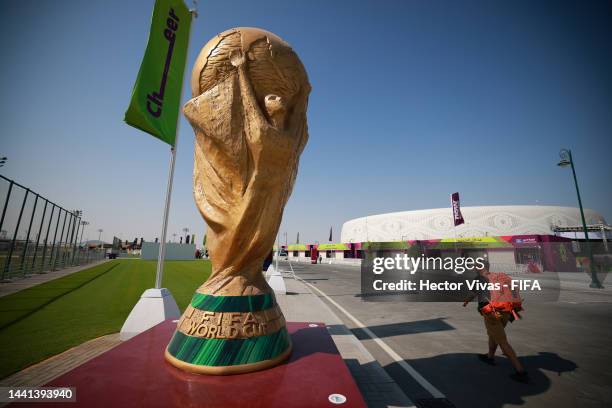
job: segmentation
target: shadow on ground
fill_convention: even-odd
[[[429,319],[417,321],[406,322],[387,324],[375,326],[369,326],[368,328],[380,338],[410,334],[451,330],[455,330],[455,328],[449,324],[445,322],[446,317],[440,317],[442,318]],[[358,328],[350,329],[359,340],[366,340],[370,338],[362,329]]]
[[[81,271],[76,274],[62,277],[56,280],[47,282],[41,284],[0,298],[0,331],[18,322],[35,313],[42,308],[75,291],[106,274],[119,265],[116,263],[109,263]]]
[[[540,352],[538,354],[520,357],[530,376],[530,384],[518,383],[510,379],[508,375],[514,371],[506,357],[496,357],[497,366],[490,366],[483,363],[472,353],[453,353],[406,361],[426,379],[443,393],[458,408],[468,407],[473,408],[501,408],[509,404],[520,405],[525,404],[525,397],[544,393],[551,387],[551,382],[543,370],[562,375],[576,370],[577,366],[574,362],[563,358],[556,353]],[[415,382],[397,362],[384,367],[387,371],[414,402],[429,397],[428,393],[419,386]],[[577,401],[567,401],[556,403],[558,407],[574,407]]]

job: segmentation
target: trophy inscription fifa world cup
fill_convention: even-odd
[[[306,113],[310,86],[306,72],[299,58],[287,43],[272,33],[257,28],[236,28],[219,34],[205,45],[195,63],[191,80],[192,98],[184,107],[184,113],[195,131],[194,197],[198,207],[208,226],[207,245],[212,264],[212,275],[196,292],[177,325],[177,329],[166,350],[166,359],[175,366],[188,371],[207,374],[232,374],[259,370],[279,364],[289,356],[292,348],[284,317],[262,272],[263,261],[272,249],[280,224],[284,207],[291,193],[296,176],[300,157],[308,138]]]

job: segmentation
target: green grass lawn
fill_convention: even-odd
[[[145,261],[138,259],[124,259],[112,261],[0,298],[0,379],[5,377],[30,365],[62,352],[83,342],[103,335],[119,331],[129,313],[145,289],[153,287],[155,280],[156,261]],[[208,278],[211,270],[209,260],[166,261],[162,285],[171,291],[181,311],[186,308],[196,288]]]

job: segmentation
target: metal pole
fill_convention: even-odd
[[[585,217],[578,185],[574,164],[572,155],[571,150],[568,150],[568,154],[571,166],[574,181],[578,199],[579,206],[583,228],[586,242],[587,250],[589,258],[591,277],[592,280],[589,286],[592,288],[604,288],[599,281],[596,273],[593,255],[588,234],[588,229],[586,223]]]
[[[60,235],[60,240],[58,244],[58,246],[55,250],[55,253],[52,252],[52,254],[53,264],[51,270],[55,270],[55,268],[57,264],[57,260],[59,249],[62,243],[65,228],[66,222],[68,216],[68,212],[64,209],[65,214],[62,228]],[[60,217],[61,215],[61,210],[60,212]],[[53,259],[54,254],[55,258]],[[59,217],[58,220],[59,222]]]
[[[277,253],[275,265],[275,272],[278,273],[278,262],[280,255],[280,241],[279,234],[277,231]]]
[[[71,250],[72,246],[72,241],[74,233],[74,226],[76,223],[76,218],[77,220],[76,214],[75,216],[73,212],[70,212],[70,221],[68,229],[66,235],[66,243],[67,245]],[[69,255],[67,250],[66,249],[66,245],[64,245],[64,258],[63,256],[64,264],[65,266],[66,262],[66,258],[70,259],[70,255]]]
[[[44,246],[42,258],[41,263],[41,272],[45,271],[44,270],[44,265],[48,244],[48,238],[50,231],[51,226],[54,212],[56,205],[52,203],[52,210],[50,215],[49,222],[44,242]],[[59,222],[59,213],[58,215],[58,224]],[[56,233],[57,231],[57,224],[56,226]]]
[[[9,187],[3,209],[1,218],[0,219],[0,232],[2,229],[9,201],[11,195],[14,182],[13,180],[10,180]]]
[[[81,217],[78,217],[76,223],[76,233],[74,234],[73,247],[71,264],[74,265],[75,258],[77,246],[77,242],[79,230],[81,223]]]
[[[78,213],[76,210],[73,214],[73,221],[70,236],[70,238],[68,242],[71,252],[67,255],[68,261],[71,265],[74,258],[74,247],[75,233],[75,229],[78,225],[79,220]]]
[[[162,283],[165,254],[165,250],[167,227],[170,207],[176,156],[176,151],[178,144],[180,124],[180,114],[177,118],[175,142],[174,146],[171,147],[171,155],[168,176],[167,190],[165,200],[161,237],[159,248],[158,259],[156,274],[155,288],[160,290]],[[192,29],[190,29],[186,57],[186,63],[189,56]],[[192,20],[197,17],[197,11],[193,8],[190,12]],[[180,101],[183,101],[183,91],[185,86],[183,85],[181,92]],[[183,74],[184,79],[187,66],[185,62],[185,70]]]
[[[81,230],[81,236],[79,240],[79,247],[83,244],[83,236],[84,230],[88,224],[86,221],[81,221],[81,222],[83,226]],[[79,249],[79,263],[80,265],[81,253],[80,247]],[[87,250],[88,252],[88,249]]]
[[[67,212],[67,214],[70,218],[69,217],[68,227],[66,230],[66,235],[62,249],[62,267],[66,267],[67,250],[66,252],[67,243],[69,247],[70,245],[70,240],[69,236],[71,236],[71,229],[74,223],[74,214],[71,212]]]
[[[37,200],[38,202],[39,195],[36,193],[35,199],[32,211],[32,213],[28,228],[25,242],[24,247],[22,254],[21,266],[19,267],[22,269],[24,276],[25,274],[24,266],[25,262],[25,258],[27,254],[27,250],[29,243],[29,239],[31,231],[33,220],[34,218],[37,205]]]
[[[160,244],[159,248],[158,259],[156,274],[155,288],[159,289],[161,287],[163,275],[163,269],[165,254],[165,245],[167,230],[167,226],[170,206],[174,172],[176,156],[176,147],[171,147],[171,155],[168,178],[167,189],[164,209]]]
[[[39,244],[45,217],[48,203],[48,200],[45,199],[45,204],[43,209],[43,213],[41,219],[39,229],[37,236],[33,258],[31,266],[31,269],[34,270],[36,257],[37,256],[38,248]]]
[[[12,242],[9,251],[8,256],[5,262],[3,275],[2,280],[6,280],[9,270],[12,259],[12,256],[16,242],[18,231],[23,213],[24,209],[28,196],[30,190],[26,189],[24,197],[18,218],[16,227],[14,232]]]
[[[83,241],[82,239],[83,237],[84,230],[87,224],[83,224],[83,228],[81,230],[81,235],[79,241],[79,245],[82,245]],[[84,221],[80,221],[83,223],[84,223]]]
[[[57,248],[58,252],[58,258],[60,253],[61,253],[60,269],[65,267],[66,247],[67,242],[71,224],[73,220],[72,213],[66,210],[65,218],[68,222],[67,227],[64,223],[64,228],[62,229],[62,233],[60,243]],[[65,229],[65,237],[63,233]]]

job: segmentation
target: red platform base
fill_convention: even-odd
[[[324,325],[310,328],[308,323],[287,323],[293,344],[293,353],[287,362],[273,368],[258,372],[226,376],[208,376],[186,373],[167,363],[164,358],[164,351],[176,327],[171,321],[166,321],[46,384],[52,387],[75,387],[77,403],[50,403],[31,404],[25,403],[13,404],[17,407],[38,406],[48,408],[59,405],[70,407],[228,407],[328,407],[337,406],[328,400],[330,394],[343,394],[347,400],[341,407],[367,407],[350,373]]]

